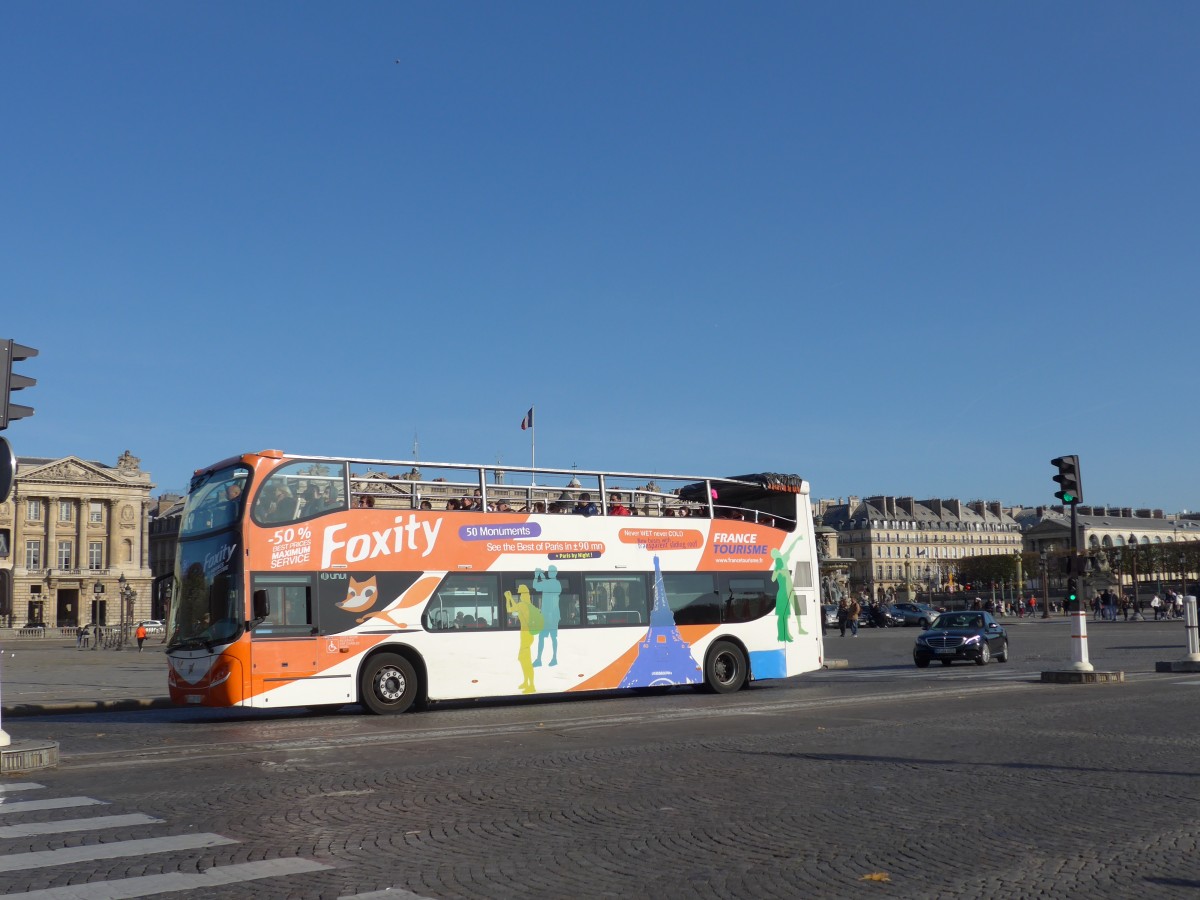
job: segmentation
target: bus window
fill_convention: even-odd
[[[662,575],[669,605],[674,614],[675,624],[680,625],[703,624],[719,624],[721,620],[721,608],[720,599],[715,590],[713,574],[674,572]]]
[[[290,523],[346,507],[344,490],[345,464],[301,461],[282,466],[270,474],[263,482],[259,489],[253,505],[252,513],[254,521],[261,525],[277,525]]]
[[[776,602],[775,597],[776,587],[767,577],[751,576],[743,577],[725,576],[723,620],[727,622],[745,622],[757,619],[774,611]]]
[[[577,627],[580,623],[580,573],[570,573],[558,571],[550,572],[551,567],[533,572],[510,573],[503,576],[503,590],[511,592],[515,598],[518,593],[518,586],[524,584],[529,590],[531,602],[545,613],[545,596],[555,596],[554,590],[547,592],[542,590],[541,586],[556,580],[559,609],[559,627]],[[507,618],[507,628],[519,628],[519,623],[516,616],[509,614]]]
[[[501,628],[501,621],[498,615],[498,580],[496,575],[452,573],[446,576],[426,606],[423,621],[426,629],[432,631],[473,631]]]
[[[585,575],[585,595],[587,599],[587,624],[592,625],[632,625],[645,624],[648,620],[648,609],[645,579],[643,575],[597,575]]]
[[[309,577],[297,575],[257,575],[253,577],[252,592],[263,590],[267,592],[270,605],[270,615],[254,627],[253,633],[256,638],[309,636],[315,634],[311,583]]]

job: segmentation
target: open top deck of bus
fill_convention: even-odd
[[[305,504],[313,511],[313,493],[321,493],[321,511],[337,506],[509,513],[583,513],[590,503],[598,515],[725,518],[767,524],[786,530],[795,529],[794,501],[787,496],[808,492],[808,485],[800,476],[766,472],[729,477],[502,466],[371,458],[302,456],[267,450],[222,462],[196,472],[197,478],[238,461],[249,463],[256,457],[295,463],[286,474],[273,475],[296,503],[286,518],[293,521],[306,517]],[[254,511],[256,519],[263,519],[272,498],[260,492]]]

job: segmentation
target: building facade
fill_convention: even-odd
[[[850,560],[847,574],[850,587],[880,600],[901,591],[927,593],[952,589],[959,560],[965,557],[994,554],[1018,554],[1022,552],[1021,525],[996,501],[975,501],[964,503],[955,499],[916,500],[911,497],[873,496],[862,500],[851,496],[847,502],[823,500],[817,502],[818,523],[836,530],[838,537],[836,544],[840,556]]]
[[[41,623],[49,627],[73,627],[92,623],[112,625],[151,618],[151,578],[148,531],[152,484],[150,474],[140,470],[139,460],[126,451],[113,466],[69,456],[61,458],[19,458],[12,496],[0,506],[0,531],[8,536],[9,556],[0,560],[0,585],[11,605],[10,625]]]

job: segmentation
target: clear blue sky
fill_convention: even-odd
[[[163,490],[184,488],[192,469],[247,449],[407,458],[418,434],[421,459],[529,465],[531,444],[519,421],[536,403],[538,464],[667,473],[798,472],[824,497],[879,493],[1053,503],[1051,456],[1080,454],[1086,502],[1200,509],[1197,340],[1200,274],[1200,6],[1191,2],[465,3],[11,2],[0,4],[0,303],[0,333],[42,351],[20,369],[40,382],[22,398],[37,411],[5,432],[19,455],[115,460],[129,448]]]

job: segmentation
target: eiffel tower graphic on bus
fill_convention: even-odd
[[[676,684],[693,684],[702,682],[702,671],[692,656],[689,644],[684,641],[675,623],[664,585],[658,556],[654,556],[655,579],[653,593],[654,601],[650,616],[650,624],[645,638],[639,643],[637,656],[620,685],[621,689]]]

